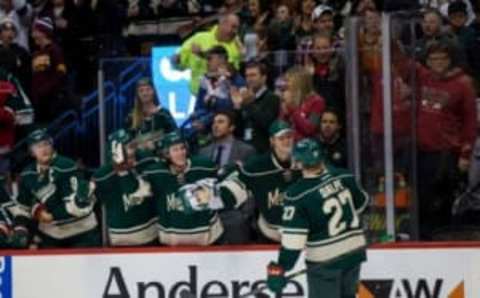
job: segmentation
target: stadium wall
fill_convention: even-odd
[[[191,290],[199,298],[237,297],[264,284],[265,272],[265,265],[276,256],[276,246],[232,246],[230,247],[115,249],[51,250],[43,251],[4,251],[0,260],[0,297],[31,298],[88,298],[92,297],[111,298],[176,298],[183,289]],[[368,250],[368,261],[362,268],[362,282],[359,289],[359,298],[387,297],[392,298],[480,297],[480,243],[439,244],[411,244],[375,246]],[[306,297],[305,277],[301,277],[290,283],[283,294],[270,297]],[[299,262],[295,270],[303,268],[303,262]]]

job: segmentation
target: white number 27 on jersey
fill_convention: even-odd
[[[360,226],[360,221],[354,205],[352,195],[349,190],[344,190],[336,195],[329,198],[324,202],[323,207],[323,212],[328,215],[334,213],[329,220],[328,225],[329,236],[335,236],[347,229],[347,223],[344,217],[344,207],[347,206],[351,209],[352,219],[349,224],[350,228],[356,228]]]

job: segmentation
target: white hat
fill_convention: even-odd
[[[316,7],[312,13],[312,17],[311,15],[312,21],[318,20],[317,19],[325,13],[328,12],[332,14],[334,13],[334,12],[333,8],[327,5],[323,4],[321,4]]]

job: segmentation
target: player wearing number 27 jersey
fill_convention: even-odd
[[[306,250],[307,274],[309,297],[354,298],[360,270],[360,265],[366,258],[366,240],[359,216],[368,204],[368,196],[357,183],[352,175],[344,170],[326,166],[323,161],[324,154],[319,146],[314,140],[304,139],[295,145],[293,154],[294,160],[301,166],[303,177],[287,189],[282,220],[282,245],[279,256],[278,263],[271,263],[268,267],[268,283],[270,288],[277,292],[281,291],[286,282],[284,272],[292,269],[302,250]]]

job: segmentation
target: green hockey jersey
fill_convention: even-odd
[[[209,210],[191,213],[185,213],[183,204],[178,192],[181,187],[186,184],[193,183],[201,179],[208,178],[215,178],[217,170],[215,164],[209,160],[198,157],[189,158],[187,168],[182,174],[176,174],[172,173],[168,165],[163,162],[159,162],[151,166],[144,171],[143,177],[151,184],[158,217],[159,229],[159,239],[162,244],[171,245],[210,245],[220,238],[223,233],[223,226],[216,211]]]
[[[13,227],[13,219],[11,210],[15,203],[12,201],[10,196],[6,189],[6,175],[0,175],[0,229],[7,233],[9,229]]]
[[[281,218],[283,210],[283,201],[285,189],[300,177],[300,172],[292,169],[283,167],[272,153],[255,156],[250,159],[243,165],[240,164],[237,171],[229,175],[221,184],[221,195],[227,206],[233,204],[228,202],[242,202],[250,193],[254,198],[259,211],[258,226],[263,235],[274,241],[280,242],[280,235],[279,228],[281,224]]]
[[[34,163],[26,167],[21,174],[19,190],[17,201],[19,208],[22,212],[18,216],[19,223],[28,226],[28,222],[36,213],[39,208],[45,208],[53,217],[53,221],[49,223],[38,223],[38,231],[55,239],[65,239],[94,229],[97,225],[97,221],[92,207],[86,212],[77,213],[78,209],[74,203],[73,190],[75,184],[81,178],[75,162],[68,158],[55,154],[47,171],[40,171],[36,163]]]
[[[112,164],[108,164],[98,169],[94,174],[92,178],[95,184],[95,197],[106,206],[106,218],[111,246],[127,246],[144,245],[152,242],[158,237],[157,220],[150,184],[140,177],[141,172],[153,159],[146,157],[138,162],[137,166],[133,171],[117,172],[114,171]]]
[[[355,181],[354,176],[344,170],[332,167],[328,167],[320,176],[299,179],[294,185],[290,186],[286,192],[284,210],[282,218],[282,247],[289,250],[303,250],[306,246],[306,260],[312,262],[332,262],[332,267],[354,266],[365,259],[366,238],[361,224],[360,215],[366,207],[369,201],[368,196]]]

